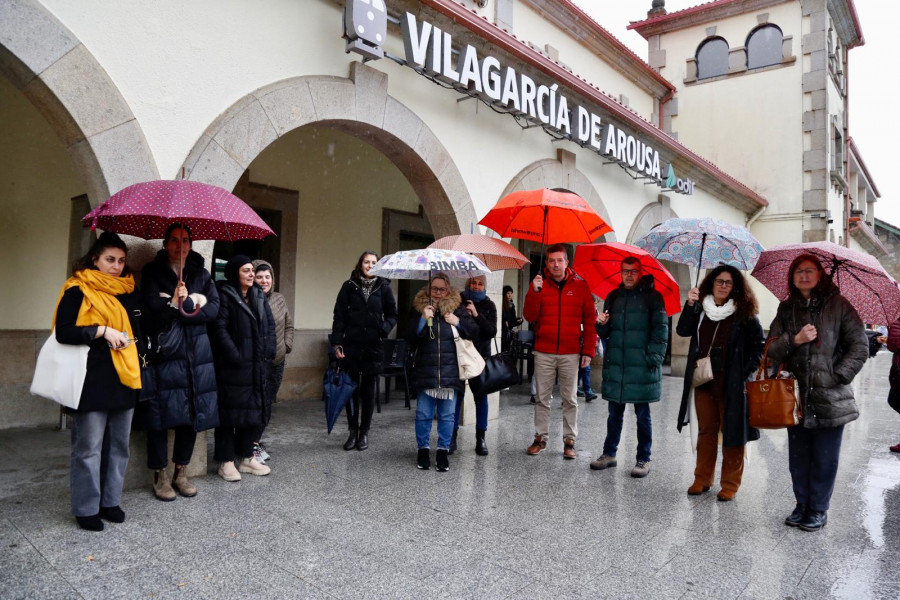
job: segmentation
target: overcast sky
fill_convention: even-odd
[[[900,131],[900,79],[895,61],[900,55],[900,50],[891,47],[900,21],[900,0],[854,0],[866,44],[850,51],[848,78],[850,97],[850,135],[855,141],[882,197],[876,205],[876,217],[900,226],[900,206],[893,180],[897,150],[892,150],[890,139],[896,139]],[[647,56],[647,42],[635,32],[625,30],[628,22],[645,19],[652,0],[574,0],[578,5],[645,60]],[[671,12],[700,4],[700,0],[666,0],[666,9]],[[795,45],[795,53],[799,54],[799,47]]]

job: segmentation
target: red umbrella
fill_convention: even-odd
[[[890,324],[900,316],[900,291],[897,284],[875,257],[826,241],[777,245],[762,252],[751,274],[781,301],[789,297],[788,270],[792,261],[801,254],[811,254],[818,257],[826,273],[830,274],[841,293],[855,308],[865,323],[880,324]]]
[[[427,247],[432,248],[462,251],[475,256],[482,260],[491,271],[511,269],[520,269],[530,262],[521,252],[503,240],[479,234],[463,234],[441,237]]]
[[[87,227],[149,239],[161,239],[170,224],[180,223],[190,228],[192,240],[216,240],[231,241],[247,239],[261,239],[275,232],[243,201],[223,188],[198,182],[182,180],[158,180],[134,184],[116,193],[105,202],[83,217],[82,224]],[[183,270],[184,256],[180,266]]]
[[[644,274],[651,274],[654,278],[655,289],[660,292],[664,300],[666,313],[671,316],[681,311],[681,302],[679,285],[666,268],[649,253],[637,247],[617,242],[579,245],[576,249],[572,267],[577,274],[587,281],[593,293],[604,299],[622,283],[621,272],[621,261],[628,256],[639,259]]]
[[[565,242],[580,243],[588,243],[613,230],[601,216],[581,197],[572,193],[545,189],[517,191],[501,199],[479,222],[504,237],[536,241],[546,245]]]

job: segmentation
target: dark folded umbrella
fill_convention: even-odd
[[[347,373],[339,367],[328,367],[325,373],[323,382],[324,388],[325,409],[328,433],[330,434],[336,421],[343,410],[352,397],[357,385]]]

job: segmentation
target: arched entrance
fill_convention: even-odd
[[[372,249],[383,255],[405,247],[421,247],[434,238],[460,232],[460,223],[475,222],[475,211],[467,189],[447,150],[419,117],[387,93],[387,75],[357,62],[351,64],[350,79],[328,76],[302,76],[269,85],[238,101],[208,128],[184,163],[185,177],[231,189],[257,209],[272,210],[273,204],[263,205],[259,199],[281,196],[281,206],[296,206],[292,217],[282,211],[281,224],[295,223],[294,235],[283,227],[279,238],[280,288],[295,310],[295,351],[288,358],[284,390],[289,397],[310,397],[319,393],[322,367],[326,358],[326,334],[330,329],[334,298],[361,250]],[[401,313],[409,284],[394,281]],[[383,192],[395,185],[399,199],[393,203]]]

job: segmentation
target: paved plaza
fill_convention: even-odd
[[[653,406],[654,436],[652,473],[643,481],[629,477],[636,442],[633,412],[628,411],[617,468],[596,473],[587,466],[601,452],[607,405],[601,399],[580,406],[577,460],[563,461],[559,400],[554,398],[550,444],[543,454],[528,457],[524,451],[532,437],[532,410],[525,385],[502,394],[500,419],[490,422],[488,458],[474,455],[474,425],[460,429],[460,451],[451,458],[451,472],[419,471],[415,468],[414,411],[406,411],[398,393],[375,419],[367,452],[343,452],[344,428],[327,437],[321,403],[315,400],[276,404],[267,438],[273,475],[229,484],[212,474],[197,480],[198,497],[165,503],[153,499],[150,488],[126,491],[122,504],[128,519],[97,534],[78,530],[68,508],[68,434],[47,430],[3,431],[0,446],[7,461],[0,469],[0,598],[107,598],[500,599],[747,599],[900,598],[900,470],[900,456],[889,454],[888,446],[900,441],[900,417],[885,404],[890,354],[883,352],[867,363],[856,384],[862,417],[846,429],[837,485],[826,528],[810,534],[782,525],[794,504],[787,464],[786,432],[764,432],[745,470],[743,486],[733,503],[716,502],[716,488],[701,497],[686,496],[695,463],[686,429],[680,436],[674,428],[683,379],[665,377],[663,401]]]

